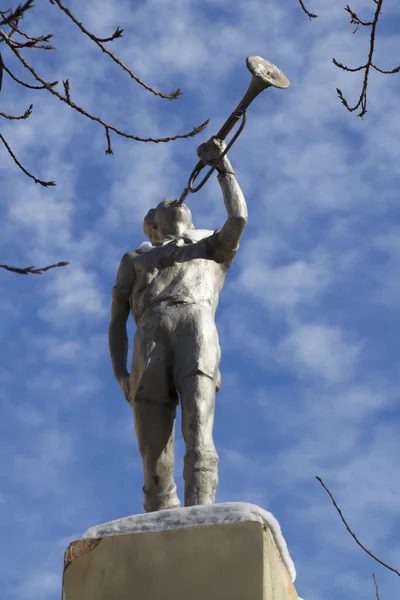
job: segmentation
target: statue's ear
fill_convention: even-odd
[[[152,232],[156,230],[156,225],[154,221],[155,211],[155,209],[150,209],[146,216],[145,217],[143,223],[143,230],[146,236],[151,240]]]
[[[146,232],[146,234],[148,238],[151,242],[159,240],[157,234],[158,228],[156,224],[155,223],[151,223]]]

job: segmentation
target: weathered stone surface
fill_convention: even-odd
[[[255,522],[267,527],[270,531],[283,563],[293,582],[296,577],[295,567],[289,553],[286,542],[282,534],[279,523],[271,513],[254,504],[242,502],[228,502],[211,505],[205,505],[160,511],[144,514],[130,516],[89,528],[82,537],[83,540],[102,538],[107,536],[134,533],[153,532],[184,528],[227,524],[232,523]]]
[[[112,522],[89,529],[83,539],[73,543],[67,550],[63,584],[63,600],[187,600],[299,600],[292,582],[295,576],[295,571],[278,523],[270,513],[248,503],[228,503],[220,505],[197,507],[167,511],[172,516],[162,528],[162,513],[154,513],[157,517],[151,524],[151,515],[140,515]],[[91,534],[96,536],[95,540],[87,537]],[[175,522],[175,528],[168,527]],[[212,524],[207,523],[207,515]]]
[[[225,142],[213,138],[198,148],[198,155],[204,163],[215,165],[228,217],[221,228],[214,232],[195,231],[189,207],[176,200],[166,199],[148,212],[144,220],[144,230],[150,242],[123,254],[112,293],[111,317],[109,329],[109,345],[113,371],[126,399],[132,406],[139,451],[143,461],[144,483],[144,508],[146,512],[176,508],[180,506],[174,476],[174,442],[176,413],[178,401],[182,412],[182,432],[186,450],[184,461],[184,506],[214,504],[218,481],[218,455],[213,438],[215,395],[221,384],[219,367],[221,352],[215,320],[215,314],[226,275],[238,250],[240,240],[247,222],[247,209],[244,197],[227,156],[223,156],[226,147]],[[127,320],[131,311],[136,325],[130,374],[127,365],[128,349]]]

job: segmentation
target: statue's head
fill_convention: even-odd
[[[143,227],[145,235],[153,242],[159,242],[169,237],[179,237],[186,231],[193,228],[192,217],[190,209],[184,204],[178,204],[178,200],[166,199],[157,205],[156,209],[150,209],[144,219],[144,223]]]

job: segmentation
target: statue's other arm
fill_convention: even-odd
[[[111,319],[108,332],[109,346],[113,372],[116,379],[120,385],[125,397],[129,402],[129,374],[127,369],[128,341],[127,328],[126,326],[130,311],[130,298],[132,291],[134,271],[133,270],[133,253],[128,252],[122,258],[118,271],[115,285],[112,289]]]

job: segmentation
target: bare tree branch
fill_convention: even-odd
[[[106,154],[113,154],[110,135],[111,130],[120,136],[137,141],[159,143],[192,137],[207,127],[208,121],[194,128],[190,132],[162,138],[145,138],[127,133],[108,123],[77,105],[71,100],[70,83],[68,79],[62,81],[63,87],[63,93],[53,89],[59,81],[46,82],[25,57],[21,54],[20,50],[33,48],[43,50],[51,50],[55,47],[47,43],[52,38],[54,34],[32,36],[25,32],[19,24],[26,11],[33,7],[33,0],[28,0],[14,9],[0,10],[0,44],[3,43],[13,54],[39,85],[34,85],[19,78],[4,63],[2,55],[0,52],[0,91],[2,86],[3,72],[7,73],[14,82],[29,89],[38,90],[46,90],[73,109],[88,118],[100,124],[104,129],[107,142]],[[138,77],[118,58],[103,45],[123,36],[123,30],[118,26],[110,37],[103,38],[97,37],[85,28],[72,13],[60,0],[49,0],[51,4],[55,4],[75,23],[82,33],[89,37],[95,44],[138,83],[153,94],[169,100],[176,99],[181,93],[180,89],[168,95],[162,94],[145,83]],[[45,187],[54,186],[55,182],[41,180],[28,171],[17,158],[4,136],[0,133],[0,141],[4,146],[14,162],[22,172],[37,183]],[[0,264],[0,268],[20,274],[40,274],[50,269],[67,265],[67,262],[61,262],[56,264],[37,269],[32,266],[24,268],[19,268],[4,264]],[[23,115],[10,115],[0,111],[0,117],[10,120],[18,120],[27,119],[31,114],[33,106],[31,104]],[[8,33],[3,29],[4,25],[9,28]]]
[[[53,37],[53,34],[48,34],[44,36],[35,36],[37,37],[30,36],[23,31],[21,31],[18,27],[20,17],[17,19],[9,23],[11,30],[8,35],[9,39],[16,33],[22,37],[27,40],[27,42],[23,42],[15,40],[11,41],[16,47],[21,48],[27,47],[28,48],[38,48],[47,50],[52,49],[56,49],[50,45],[44,45],[38,46],[37,44],[42,42],[46,42]],[[0,11],[0,15],[4,16],[4,12]]]
[[[341,63],[335,59],[333,59],[334,64],[343,70],[349,72],[357,72],[362,70],[366,68],[367,65],[362,65],[358,67],[352,68],[346,66]]]
[[[23,115],[19,116],[16,116],[8,115],[4,113],[0,112],[0,116],[10,120],[23,120],[29,118],[30,114],[31,115],[33,107],[32,103],[28,108]]]
[[[358,539],[354,532],[351,530],[344,517],[332,494],[319,476],[316,476],[316,478],[331,498],[332,502],[338,513],[347,530],[359,546],[372,558],[380,564],[385,567],[389,570],[400,576],[400,572],[382,561],[369,551]]]
[[[2,88],[2,83],[3,75],[4,65],[1,53],[0,51],[0,92]]]
[[[318,17],[319,16],[315,14],[308,11],[304,4],[303,0],[299,0],[299,3],[302,9],[309,18],[311,20]]]
[[[100,47],[102,51],[109,55],[111,59],[115,62],[125,71],[138,83],[146,89],[159,97],[170,100],[175,99],[183,92],[179,89],[168,95],[162,94],[146,84],[135,75],[125,64],[103,45],[102,41],[86,29],[71,12],[69,9],[62,4],[61,0],[50,0],[52,4],[57,4],[60,9],[77,25],[79,29]],[[104,41],[109,41],[116,38],[112,37]],[[114,36],[119,29],[118,27],[115,33],[114,31]],[[120,37],[120,34],[115,37]]]
[[[63,84],[64,89],[66,98],[69,104],[70,103],[71,103],[69,85],[69,81],[68,79],[62,82]]]
[[[371,67],[375,69],[377,71],[383,74],[394,74],[399,72],[400,70],[400,66],[397,67],[391,70],[384,70],[379,68],[373,64],[371,64]]]
[[[18,23],[14,23],[10,25],[13,31],[17,32],[21,37],[23,37],[28,40],[38,42],[46,42],[53,37],[54,37],[54,34],[48,34],[44,36],[33,37],[20,30],[18,27]]]
[[[375,573],[373,573],[373,579],[375,587],[376,596],[376,600],[380,600],[379,590],[376,578]]]
[[[6,73],[17,83],[27,88],[36,90],[47,89],[47,86],[51,86],[52,87],[56,85],[58,85],[58,81],[51,82],[46,84],[46,85],[41,85],[37,86],[29,84],[23,81],[18,78],[8,69],[4,63],[3,64],[3,68]]]
[[[361,107],[361,111],[357,116],[363,118],[367,111],[367,91],[371,67],[382,74],[395,74],[400,72],[400,66],[394,68],[390,70],[385,70],[378,67],[372,62],[373,58],[375,44],[376,30],[377,24],[382,10],[383,0],[372,0],[376,5],[375,15],[372,21],[368,21],[360,19],[356,12],[347,4],[344,10],[350,14],[350,23],[355,25],[354,33],[358,31],[359,26],[367,27],[371,27],[370,44],[367,62],[359,67],[351,68],[345,65],[334,58],[332,60],[337,67],[345,71],[354,73],[363,70],[365,71],[363,81],[361,92],[358,101],[354,106],[350,106],[341,89],[336,88],[337,93],[340,100],[345,107],[350,113]],[[308,11],[304,4],[303,0],[298,0],[301,7],[305,13],[309,16],[310,20],[318,16]]]
[[[21,63],[31,74],[40,85],[33,85],[18,78],[4,63],[0,52],[0,90],[1,90],[3,70],[18,84],[29,89],[41,90],[45,89],[72,108],[84,116],[98,123],[104,127],[107,143],[106,154],[113,154],[110,135],[111,131],[123,137],[137,141],[144,142],[163,143],[191,137],[196,135],[206,127],[209,121],[204,122],[199,126],[194,128],[188,133],[160,138],[146,138],[127,133],[108,123],[71,101],[69,79],[63,80],[64,94],[52,89],[57,85],[58,81],[46,82],[35,70],[19,51],[25,48],[34,48],[44,50],[55,49],[50,44],[46,44],[53,34],[34,36],[29,35],[19,27],[19,21],[27,10],[33,7],[33,1],[29,0],[14,10],[0,11],[1,24],[9,26],[10,30],[7,34],[0,26],[0,43],[5,43]],[[73,14],[60,0],[49,0],[52,5],[56,4],[77,26],[80,30],[100,47],[103,52],[107,54],[138,83],[157,96],[171,100],[177,98],[181,93],[180,89],[168,95],[163,94],[150,87],[142,81],[118,58],[104,46],[105,42],[110,42],[121,37],[124,31],[118,26],[111,36],[103,39],[96,36],[86,29]],[[41,181],[26,170],[16,158],[3,136],[0,139],[3,143],[16,164],[22,171],[37,183],[47,186],[54,185],[54,182]],[[0,116],[12,120],[27,118],[31,111],[27,111],[24,115],[17,117],[0,112]],[[15,34],[20,35],[22,41],[11,37]]]
[[[19,48],[30,48],[48,50],[53,50],[56,48],[55,47],[49,44],[41,45],[36,45],[38,44],[38,40],[29,40],[25,42],[20,42],[13,40],[11,42],[14,47]]]
[[[56,185],[55,182],[51,181],[46,182],[39,179],[34,176],[24,167],[22,165],[18,160],[13,152],[2,134],[0,134],[0,140],[2,141],[8,152],[16,164],[28,177],[32,179],[37,183],[43,186],[43,187],[54,186]]]
[[[365,21],[362,21],[355,12],[351,9],[349,5],[345,6],[345,10],[349,13],[351,18],[350,23],[356,25],[356,28],[353,33],[355,33],[360,25],[365,26],[372,26],[374,22],[370,21],[369,22]]]
[[[371,67],[382,74],[393,74],[400,71],[400,66],[388,71],[379,68],[373,64],[373,57],[375,44],[376,30],[378,22],[382,9],[383,0],[372,0],[376,3],[376,8],[373,20],[369,21],[361,20],[348,4],[345,9],[351,16],[350,22],[356,25],[355,33],[360,25],[371,28],[370,43],[368,58],[366,64],[356,68],[350,68],[333,58],[333,63],[339,68],[345,71],[352,72],[363,70],[365,71],[363,81],[361,92],[358,101],[354,106],[350,107],[347,100],[344,96],[341,90],[337,87],[337,94],[342,103],[350,113],[361,107],[361,111],[357,116],[363,118],[367,111],[367,91]]]
[[[208,120],[188,133],[162,138],[143,138],[132,134],[128,134],[113,126],[85,110],[65,97],[55,90],[40,77],[33,68],[23,57],[19,51],[11,44],[7,35],[0,29],[0,36],[23,65],[34,77],[39,82],[52,94],[76,110],[76,111],[90,119],[99,123],[107,130],[114,131],[116,134],[126,138],[142,142],[164,143],[195,136],[206,127],[209,121]]]
[[[0,26],[9,25],[14,21],[19,20],[23,15],[26,11],[33,7],[33,0],[28,0],[22,5],[20,5],[12,12],[11,8],[6,11],[0,11],[0,13],[3,17],[3,19],[0,23]],[[8,17],[3,16],[8,12],[10,13]]]
[[[111,147],[111,142],[110,137],[109,130],[106,126],[105,131],[107,142],[107,148],[105,152],[107,154],[113,154],[112,145]]]
[[[124,30],[119,28],[119,26],[118,26],[115,31],[110,37],[106,38],[100,38],[96,37],[97,41],[103,43],[109,42],[119,38],[123,36],[123,32]]]
[[[0,264],[0,268],[4,269],[8,271],[24,275],[33,274],[40,274],[54,268],[66,266],[70,263],[64,261],[41,268],[35,269],[33,266],[22,268],[13,267],[5,264]]]

